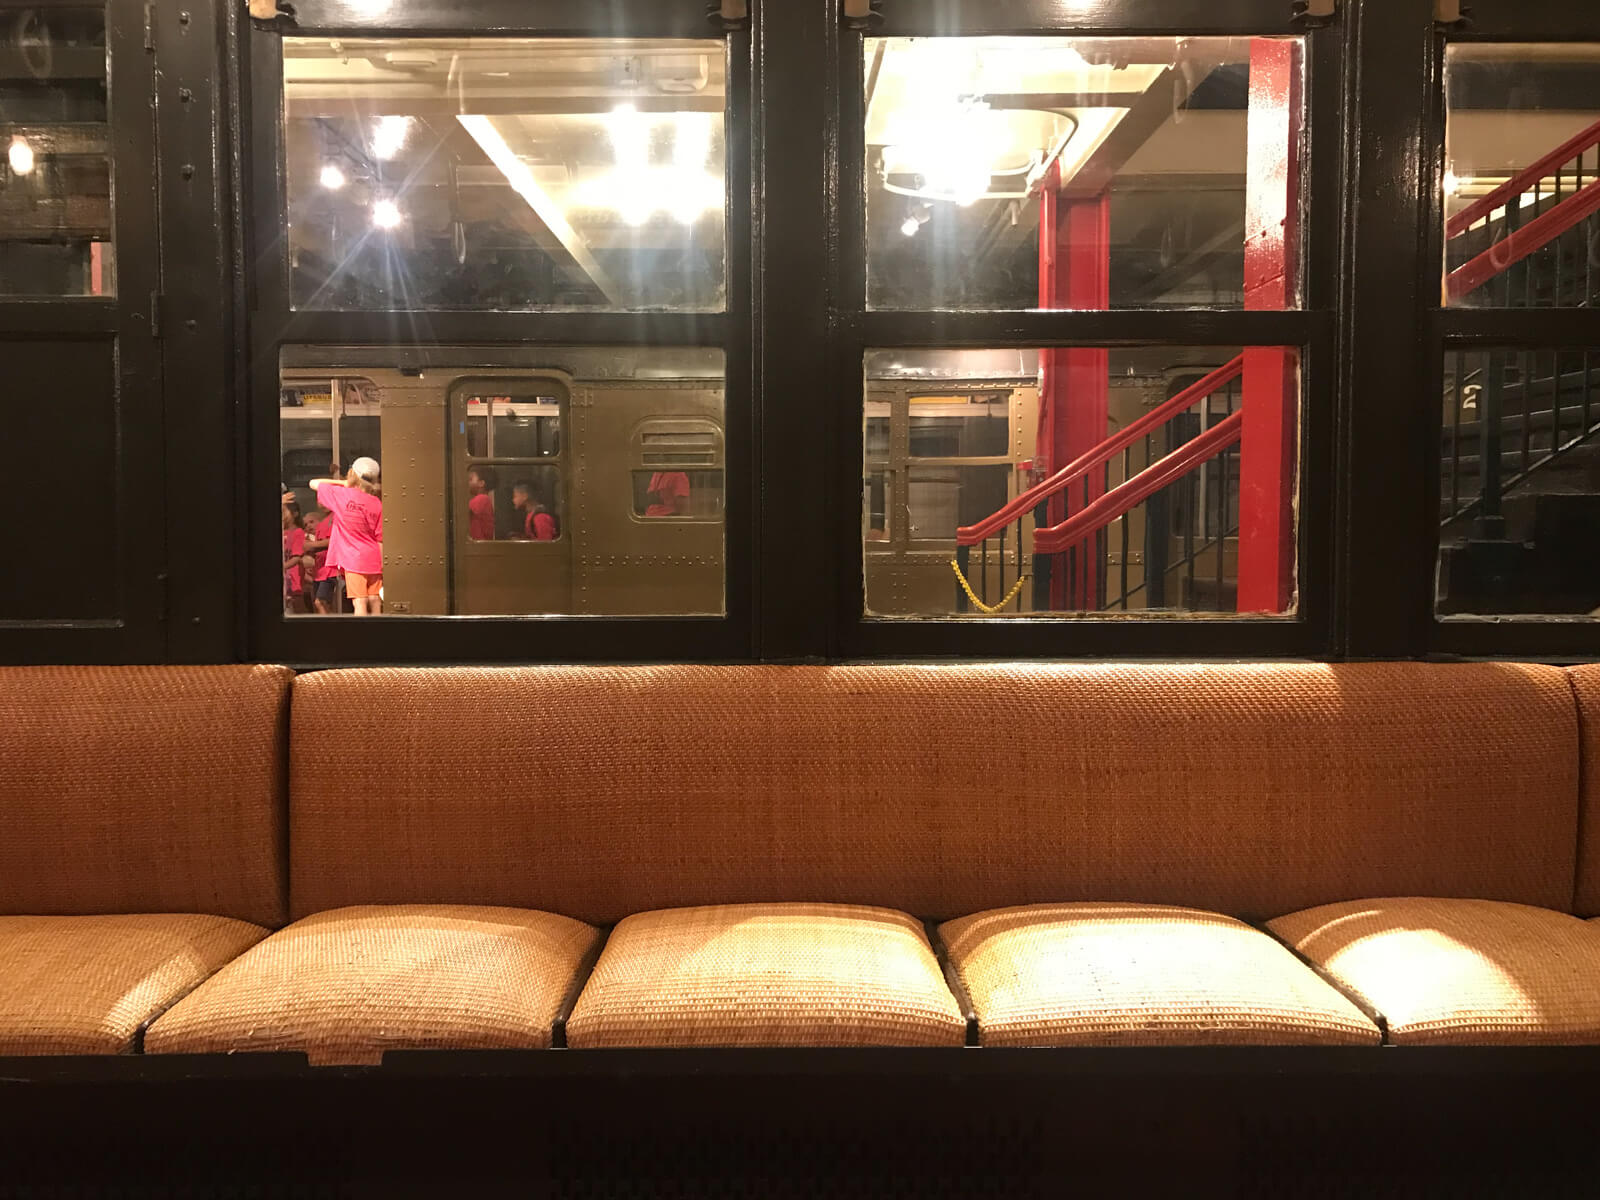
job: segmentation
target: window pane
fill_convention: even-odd
[[[1600,208],[1600,44],[1450,45],[1446,57],[1447,127],[1445,189],[1445,303],[1475,307],[1579,307],[1593,304],[1600,286],[1600,231],[1594,216]]]
[[[394,348],[361,352],[325,347],[292,347],[283,353],[280,419],[283,483],[293,502],[282,501],[285,611],[295,616],[352,613],[361,590],[381,588],[380,609],[386,615],[720,615],[723,610],[723,359],[718,351],[575,348]]]
[[[1446,354],[1441,481],[1441,546],[1436,587],[1439,614],[1594,616],[1600,603],[1600,389],[1600,353],[1589,350],[1503,350]]]
[[[1298,356],[1293,349],[1164,347],[1135,349],[872,351],[867,355],[865,421],[881,432],[868,440],[863,474],[862,521],[867,614],[880,616],[1018,615],[1227,613],[1254,617],[1294,614],[1299,395]]]
[[[0,40],[0,141],[6,145],[6,160],[0,164],[0,296],[100,296],[115,294],[115,261],[112,246],[111,161],[107,121],[105,12],[98,8],[28,8],[7,16],[7,36]]]
[[[869,306],[878,308],[1067,309],[1206,307],[1281,309],[1299,306],[1299,181],[1303,149],[1302,44],[1298,38],[868,38],[865,50]]]
[[[718,41],[514,39],[342,39],[284,38],[285,130],[293,301],[302,308],[516,310],[558,308],[721,310],[724,301],[725,53]]]

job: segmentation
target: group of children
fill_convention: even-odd
[[[382,514],[380,469],[377,461],[363,456],[353,463],[346,478],[323,478],[310,481],[319,509],[302,515],[294,493],[285,491],[282,500],[284,599],[285,613],[333,614],[343,611],[346,598],[357,615],[379,614],[382,609]]]

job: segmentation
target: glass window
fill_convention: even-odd
[[[0,296],[108,296],[116,293],[115,258],[112,247],[112,172],[107,120],[107,64],[104,9],[35,7],[13,10],[6,16],[7,35],[0,43],[0,140],[5,146],[5,159],[0,164]]]
[[[293,302],[305,309],[657,309],[713,311],[723,308],[725,259],[725,50],[719,41],[516,39],[392,39],[287,37],[284,44],[286,170]]]
[[[1524,615],[1590,617],[1600,610],[1600,354],[1592,350],[1495,350],[1446,352],[1441,487],[1441,543],[1437,583],[1437,610],[1442,615]]]
[[[867,304],[874,308],[1069,309],[1206,307],[1282,309],[1299,306],[1299,178],[1303,153],[1302,43],[1294,38],[1205,38],[934,37],[866,39]]]
[[[1600,44],[1455,44],[1448,47],[1446,60],[1447,140],[1444,197],[1446,251],[1444,293],[1447,305],[1475,307],[1588,307],[1600,292],[1600,231],[1594,215],[1600,210]]]
[[[280,408],[285,609],[292,616],[380,613],[386,615],[720,615],[723,610],[723,357],[717,350],[384,348],[290,347],[283,354]],[[378,603],[358,594],[377,575]]]
[[[1297,354],[1292,348],[1158,348],[1121,349],[870,351],[866,361],[866,420],[888,423],[867,445],[862,497],[866,606],[869,617],[1223,613],[1245,616],[1289,616],[1295,612],[1297,474],[1300,395]],[[1255,432],[1246,439],[1246,415],[1256,415]]]

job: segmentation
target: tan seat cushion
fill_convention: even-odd
[[[966,1026],[919,922],[901,911],[849,905],[783,903],[664,910],[629,916],[616,927],[567,1025],[568,1043],[572,1047],[751,1045],[961,1045]]]
[[[1269,936],[1233,918],[1191,909],[1147,905],[1077,903],[1004,909],[979,914],[942,925],[940,933],[978,1016],[982,1044],[1048,1046],[1105,1045],[1378,1044],[1380,1031],[1361,1011]]]
[[[196,915],[0,916],[0,1055],[130,1053],[140,1027],[232,959],[266,936],[267,930],[233,919]]]
[[[193,913],[224,916],[274,928],[287,920],[285,823],[287,712],[292,671],[280,666],[223,666],[23,667],[0,669],[0,915],[77,915],[132,913]]]
[[[1600,1042],[1600,930],[1568,914],[1518,905],[1475,900],[1400,898],[1333,904],[1279,918],[1268,927],[1370,1005],[1387,1023],[1389,1039],[1396,1044],[1563,1044]]]
[[[246,1051],[302,1051],[313,1064],[375,1064],[387,1049],[541,1048],[550,1045],[552,1024],[584,958],[600,934],[576,920],[544,912],[488,907],[412,905],[348,908],[311,916],[274,934],[156,1022],[146,1035],[146,1053],[194,1053]]]

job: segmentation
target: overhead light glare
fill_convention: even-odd
[[[404,147],[410,131],[411,120],[408,116],[389,115],[379,118],[372,141],[372,152],[378,159],[386,161],[394,158]]]
[[[35,165],[35,157],[33,149],[27,139],[19,135],[12,139],[8,153],[9,164],[13,173],[20,176],[31,173]]]
[[[375,227],[381,230],[393,230],[401,224],[403,216],[397,203],[393,199],[384,198],[376,201],[372,209],[372,222]]]
[[[907,217],[900,227],[903,235],[907,237],[914,237],[921,228],[921,223],[913,216]]]
[[[336,163],[328,163],[322,167],[320,175],[320,182],[323,188],[336,191],[344,187],[347,180],[342,170]]]

